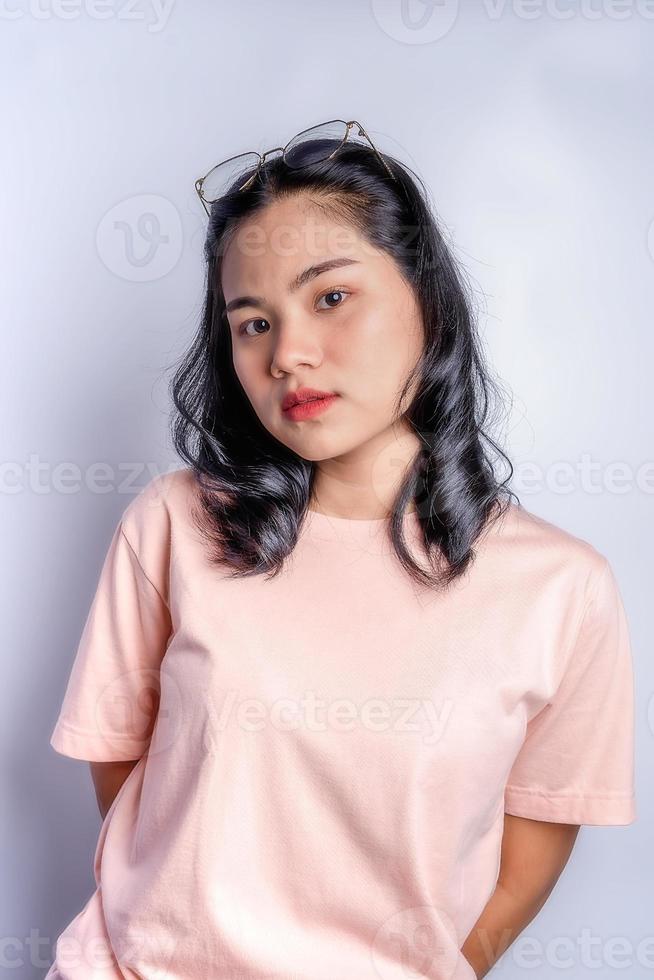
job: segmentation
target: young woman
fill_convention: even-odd
[[[173,378],[174,441],[185,466],[153,479],[130,501],[114,531],[51,742],[57,752],[90,762],[103,821],[94,860],[96,891],[60,936],[49,977],[244,980],[466,980],[482,977],[544,904],[570,854],[580,824],[628,824],[634,820],[632,662],[623,604],[610,564],[594,546],[525,510],[497,477],[489,448],[506,460],[485,431],[494,389],[481,356],[470,297],[424,193],[407,167],[376,150],[359,123],[338,121],[298,135],[278,154],[246,155],[221,164],[195,185],[208,211],[206,304],[201,329]]]

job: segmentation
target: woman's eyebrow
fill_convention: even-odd
[[[288,285],[288,291],[292,294],[308,282],[325,272],[333,269],[355,264],[359,264],[359,260],[344,257],[326,260],[310,266],[296,276]],[[224,313],[229,313],[235,310],[250,306],[265,306],[267,301],[262,297],[246,295],[235,298],[226,305]]]

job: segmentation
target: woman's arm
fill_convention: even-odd
[[[139,760],[132,761],[108,762],[93,762],[89,763],[100,813],[103,820],[117,794],[127,777]]]
[[[479,980],[486,975],[497,960],[541,909],[559,877],[573,849],[580,826],[533,820],[505,814],[499,873],[495,890],[461,949],[464,956],[474,969]]]

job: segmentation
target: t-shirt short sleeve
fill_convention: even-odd
[[[49,742],[56,751],[72,758],[91,761],[127,761],[141,758],[149,744],[158,707],[160,688],[159,668],[171,633],[171,621],[168,607],[161,594],[145,572],[126,533],[123,516],[114,531],[100,574],[96,590],[83,630],[57,721]]]
[[[621,596],[612,570],[607,560],[602,556],[590,575],[585,608],[575,643],[554,697],[528,723],[524,742],[512,766],[505,789],[504,808],[506,813],[533,819],[571,824],[620,825],[632,823],[636,818],[634,782],[634,682],[629,633]]]

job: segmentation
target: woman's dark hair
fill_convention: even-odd
[[[423,351],[398,398],[398,407],[416,379],[412,402],[402,413],[422,443],[395,499],[389,527],[393,547],[405,570],[420,583],[443,588],[464,572],[475,556],[474,544],[516,495],[506,487],[514,471],[509,459],[484,430],[489,420],[492,397],[500,391],[486,369],[474,322],[472,294],[444,239],[422,182],[409,168],[385,153],[385,158],[397,179],[393,180],[372,150],[350,141],[330,158],[316,163],[308,142],[296,149],[292,170],[280,156],[266,161],[247,190],[237,190],[254,171],[247,171],[212,205],[204,250],[206,262],[206,291],[202,321],[195,338],[177,366],[170,388],[173,402],[172,435],[175,450],[191,466],[198,484],[200,505],[193,518],[210,542],[211,560],[227,567],[233,577],[259,573],[277,575],[295,545],[312,496],[315,466],[279,442],[263,427],[241,386],[233,366],[231,340],[221,283],[221,257],[240,223],[280,198],[307,194],[313,204],[358,230],[372,246],[388,254],[415,293],[425,329]],[[414,560],[403,534],[404,513],[413,500],[421,526],[420,541],[430,564],[427,570]],[[510,474],[499,484],[484,443],[508,464]]]

